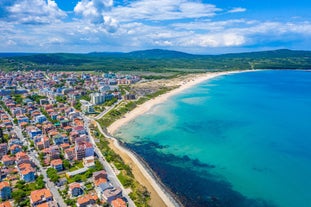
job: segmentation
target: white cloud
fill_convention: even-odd
[[[211,4],[205,4],[198,1],[182,0],[142,0],[140,1],[135,1],[125,6],[121,6],[113,8],[110,13],[113,17],[118,18],[119,21],[147,20],[172,20],[188,18],[198,18],[211,17],[216,15],[216,11],[217,12],[222,10]]]
[[[81,0],[74,9],[76,16],[69,21],[59,21],[67,15],[58,8],[55,2],[51,0],[14,0],[16,1],[7,7],[8,14],[5,19],[0,14],[0,43],[2,51],[10,51],[13,47],[17,51],[57,51],[78,52],[101,51],[129,51],[148,48],[166,48],[186,51],[190,48],[203,51],[210,49],[253,46],[259,43],[268,43],[280,40],[284,41],[290,38],[298,40],[308,38],[311,34],[311,23],[307,21],[291,20],[284,22],[271,21],[263,22],[257,20],[241,19],[230,19],[217,21],[213,18],[221,9],[213,5],[194,0],[143,0],[131,1],[127,4],[113,7],[113,0]],[[243,12],[243,8],[234,8],[229,12]],[[231,16],[226,12],[220,15]]]
[[[78,2],[74,9],[74,12],[78,14],[80,14],[85,18],[89,20],[94,23],[103,23],[104,19],[104,15],[103,13],[111,8],[113,4],[113,0],[83,0],[79,2]]]
[[[238,7],[236,8],[234,8],[228,11],[228,13],[234,13],[245,12],[246,10],[246,8]]]
[[[74,12],[83,16],[84,20],[85,20],[94,24],[98,24],[102,26],[106,29],[107,32],[111,32],[112,33],[116,32],[119,26],[119,25],[118,21],[114,18],[108,15],[107,16],[108,11],[112,8],[113,4],[113,0],[83,0],[79,2],[78,2],[74,9]]]
[[[246,41],[244,36],[233,33],[221,33],[219,34],[214,34],[198,35],[190,36],[186,39],[182,39],[180,42],[180,45],[190,47],[188,46],[211,47],[226,47],[239,46],[245,43]]]
[[[58,8],[58,7],[55,1],[51,0],[19,0],[21,1],[17,1],[12,5],[7,7],[8,16],[8,20],[12,21],[16,21],[23,24],[43,24],[55,22],[67,16],[65,12]]]

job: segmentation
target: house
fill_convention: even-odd
[[[90,103],[89,102],[84,100],[80,100],[81,105],[82,103],[81,108],[82,112],[87,113],[93,113],[95,112],[94,107],[94,105]]]
[[[22,151],[22,147],[19,145],[14,144],[14,145],[11,146],[10,149],[11,154],[15,154]]]
[[[29,118],[26,116],[21,116],[17,118],[18,124],[20,124],[24,122],[29,123]]]
[[[64,150],[65,156],[64,154],[65,159],[69,160],[70,161],[74,160],[76,156],[75,153],[75,148],[73,147],[69,148]]]
[[[22,164],[18,164],[18,170],[20,171],[21,177],[24,181],[29,182],[31,182],[35,180],[35,172],[36,172],[35,170],[30,163],[20,163]]]
[[[77,126],[76,128],[75,126],[73,130],[78,132],[79,135],[87,134],[87,133],[84,127],[82,126]]]
[[[54,136],[53,135],[53,140],[54,144],[59,145],[63,144],[64,142],[64,141],[63,137],[59,134],[58,134]]]
[[[14,165],[15,161],[15,157],[13,156],[5,155],[1,158],[3,159],[1,160],[4,165],[7,166]]]
[[[41,124],[46,121],[47,121],[47,120],[46,116],[42,115],[39,115],[35,117],[35,122]]]
[[[50,164],[51,166],[52,167],[58,171],[62,171],[63,169],[63,161],[60,159],[54,159],[56,160],[52,160]]]
[[[106,202],[110,203],[114,200],[118,198],[121,198],[122,196],[122,192],[121,188],[117,187],[118,188],[109,189],[105,190],[102,194],[103,198]]]
[[[105,199],[106,201],[106,197],[104,197],[103,193],[107,190],[111,189],[112,191],[113,187],[112,184],[106,181],[108,180],[101,178],[98,180],[96,180],[95,185],[96,186],[95,189],[96,193],[100,200]]]
[[[21,151],[21,152],[16,153],[16,155],[15,155],[17,160],[21,160],[25,159],[29,160],[29,157],[26,153]]]
[[[20,145],[21,145],[22,147],[23,143],[20,139],[15,138],[11,138],[9,141],[9,145],[10,147],[15,144]]]
[[[59,159],[60,157],[60,150],[58,146],[56,145],[51,146],[49,149],[50,150],[49,153],[51,159]]]
[[[3,201],[7,200],[11,198],[11,192],[12,192],[9,182],[5,181],[4,182],[0,182],[0,197],[2,201]]]
[[[36,127],[31,127],[26,131],[28,131],[28,135],[33,139],[35,136],[43,134],[42,133],[42,131]]]
[[[127,207],[127,203],[121,198],[118,198],[116,199],[111,202],[111,206],[114,207]]]
[[[55,201],[48,201],[50,202],[45,202],[41,204],[37,205],[37,207],[59,207],[58,203]]]
[[[90,156],[94,156],[94,150],[93,145],[89,142],[79,142],[81,143],[77,143],[75,146],[76,159],[79,160],[81,160],[86,157]]]
[[[0,158],[1,158],[5,155],[7,154],[8,150],[8,148],[7,143],[3,143],[1,144],[0,145]]]
[[[94,166],[95,166],[95,161],[94,163],[95,159],[94,161],[94,156],[88,156],[90,157],[83,158],[83,166],[86,167],[90,168]]]
[[[53,201],[53,197],[49,189],[43,188],[45,189],[36,190],[31,192],[30,197],[30,202],[32,207],[36,207],[43,203],[51,201]]]
[[[0,207],[13,207],[9,201],[5,201],[5,202],[0,203]]]
[[[69,184],[69,194],[74,197],[76,197],[83,194],[83,189],[82,191],[81,184],[79,183],[76,182]]]
[[[98,198],[96,195],[87,194],[87,195],[82,196],[77,199],[77,207],[87,207],[87,206],[95,204]]]
[[[105,170],[101,170],[101,171],[94,172],[93,175],[93,179],[94,183],[96,179],[97,180],[101,178],[107,179],[107,172]]]

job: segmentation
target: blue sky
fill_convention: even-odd
[[[122,52],[155,48],[175,50],[199,54],[213,54],[239,52],[267,50],[284,48],[300,50],[311,50],[311,4],[310,0],[264,0],[260,1],[254,0],[119,0],[0,0],[0,52],[70,52],[81,53],[97,51]]]

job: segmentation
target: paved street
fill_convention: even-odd
[[[112,105],[106,110],[102,111],[100,114],[95,117],[95,119],[100,119],[101,118],[111,110],[118,104],[123,100],[121,100],[119,99],[117,102]]]
[[[83,116],[85,124],[85,126],[87,129],[90,139],[91,142],[94,146],[94,150],[97,155],[98,155],[98,159],[104,167],[108,175],[108,178],[111,183],[116,187],[120,187],[122,189],[123,195],[127,200],[129,205],[129,207],[135,207],[135,205],[128,195],[127,191],[125,189],[118,179],[114,171],[111,166],[105,159],[99,148],[97,146],[92,136],[89,128],[88,125],[91,120],[91,119],[85,116]]]
[[[28,154],[33,162],[37,165],[44,178],[44,180],[46,184],[46,188],[47,188],[52,192],[54,200],[58,203],[60,207],[65,207],[67,206],[64,202],[57,189],[54,184],[55,183],[50,182],[49,178],[47,176],[45,168],[44,170],[40,162],[37,158],[36,156],[37,152],[32,150],[31,149],[29,154],[28,152]],[[31,148],[30,145],[29,141],[23,136],[22,131],[20,127],[14,124],[12,117],[6,111],[6,113],[13,124],[15,132],[16,132],[19,139],[23,141],[23,143],[27,145],[29,150]]]

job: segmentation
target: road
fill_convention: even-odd
[[[100,119],[101,118],[111,110],[122,101],[122,99],[118,99],[118,101],[112,105],[106,110],[102,111],[100,114],[95,117],[95,119]]]
[[[102,153],[99,148],[98,148],[90,131],[89,127],[88,127],[91,120],[93,120],[85,116],[83,116],[84,122],[90,138],[91,143],[93,144],[95,153],[98,155],[98,159],[102,165],[103,165],[108,175],[108,178],[111,183],[116,187],[120,187],[122,189],[123,195],[127,200],[128,202],[128,206],[131,207],[135,207],[135,205],[134,203],[128,195],[127,191],[126,190],[120,182],[111,166],[105,159]]]
[[[40,162],[37,158],[36,156],[37,152],[30,150],[30,154],[29,152],[28,154],[31,159],[39,168],[44,178],[44,180],[46,184],[46,188],[50,190],[53,195],[54,200],[62,207],[66,207],[67,206],[64,202],[63,199],[59,193],[53,182],[51,182],[47,176],[46,171],[42,166]],[[13,122],[13,118],[6,112],[6,113],[13,124],[14,129],[19,139],[23,141],[23,144],[28,146],[28,149],[30,149],[30,142],[23,136],[21,128],[18,126]]]

